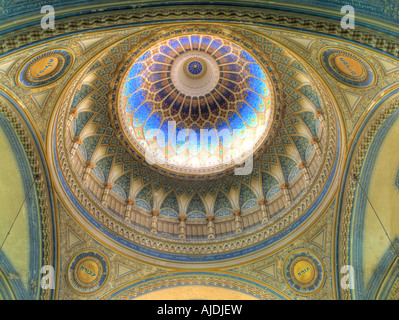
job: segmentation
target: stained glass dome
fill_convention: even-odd
[[[120,118],[123,130],[135,149],[150,163],[171,171],[198,174],[204,174],[218,172],[241,164],[259,148],[265,140],[271,125],[273,108],[273,96],[268,76],[264,69],[247,50],[228,40],[216,36],[195,34],[181,36],[163,40],[140,54],[127,71],[121,83],[118,101]]]

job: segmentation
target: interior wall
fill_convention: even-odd
[[[354,268],[355,274],[355,282],[354,299],[375,299],[378,293],[389,296],[389,292],[381,292],[382,283],[388,280],[391,268],[396,262],[397,258],[393,249],[391,242],[398,247],[399,241],[399,202],[392,199],[399,199],[399,189],[395,181],[399,168],[399,150],[396,145],[399,140],[399,110],[396,110],[385,122],[377,133],[372,142],[365,158],[359,180],[361,184],[357,190],[355,200],[353,227],[351,264]],[[363,194],[361,186],[365,192]]]
[[[0,268],[3,275],[3,292],[12,290],[12,295],[17,299],[35,299],[37,295],[37,286],[31,284],[37,282],[40,271],[40,248],[37,200],[34,187],[31,189],[33,178],[26,154],[19,139],[12,126],[2,113],[0,115],[0,148],[1,152],[0,163],[0,214],[1,218],[0,231],[0,241],[4,244],[0,253]],[[7,299],[8,294],[3,294],[3,298]]]

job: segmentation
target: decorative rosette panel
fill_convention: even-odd
[[[375,84],[376,79],[373,71],[370,65],[364,60],[354,53],[344,50],[333,48],[328,48],[321,53],[320,57],[322,65],[329,74],[337,80],[352,87],[361,88],[367,88]]]
[[[65,75],[73,64],[74,59],[73,55],[69,50],[61,49],[55,49],[43,52],[31,58],[26,62],[23,65],[19,72],[16,80],[19,85],[26,88],[41,87],[49,85],[55,82]]]

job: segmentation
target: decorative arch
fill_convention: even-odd
[[[153,191],[151,185],[152,184],[147,184],[140,189],[135,197],[136,203],[136,205],[140,204],[139,199],[148,205],[144,208],[151,211],[153,207]]]
[[[185,273],[172,273],[148,279],[145,281],[137,281],[128,285],[123,288],[118,288],[103,298],[109,300],[127,300],[144,298],[157,299],[161,300],[164,299],[205,299],[203,300],[212,299],[231,300],[233,296],[236,299],[257,300],[289,300],[288,296],[281,292],[264,284],[257,282],[235,277],[227,274],[223,274],[207,272],[189,272]],[[209,287],[216,288],[224,288],[215,292],[218,296],[209,297]],[[175,288],[185,289],[187,295],[183,296],[176,291]],[[192,294],[197,291],[197,295]]]
[[[187,215],[194,211],[198,211],[204,213],[204,216],[207,212],[207,211],[202,198],[201,197],[198,193],[195,193],[191,199],[187,207]]]
[[[243,183],[241,183],[241,185],[239,197],[239,206],[241,210],[245,209],[249,209],[257,204],[256,199],[257,199],[256,195],[252,189],[250,187]]]
[[[214,203],[213,209],[214,215],[222,209],[226,209],[230,212],[231,211],[232,213],[233,208],[232,203],[228,196],[222,191],[221,190],[219,191]]]
[[[277,188],[277,193],[280,189],[279,185],[280,186],[281,185],[277,179],[273,176],[270,174],[266,172],[262,172],[262,188],[264,197],[267,198],[271,196],[270,193],[272,191]]]
[[[354,269],[354,290],[344,291],[337,282],[337,294],[339,299],[375,299],[396,294],[392,290],[397,279],[397,268],[393,267],[398,260],[379,222],[375,217],[368,201],[371,200],[380,219],[388,229],[393,245],[397,248],[399,243],[398,232],[390,232],[390,225],[397,226],[395,222],[387,224],[387,216],[392,213],[389,209],[381,210],[376,204],[381,195],[383,196],[386,191],[399,193],[394,189],[394,180],[397,167],[390,165],[384,165],[381,172],[391,172],[391,188],[388,181],[384,178],[384,183],[378,187],[378,196],[370,193],[374,186],[375,191],[377,181],[372,181],[372,176],[382,178],[375,174],[376,166],[379,162],[387,159],[381,151],[386,140],[394,129],[397,135],[399,123],[399,106],[398,89],[378,102],[366,117],[363,125],[357,133],[350,151],[345,171],[344,184],[340,196],[340,205],[338,212],[337,245],[345,248],[345,252],[341,251],[338,255],[340,265],[351,265]],[[370,233],[372,227],[376,228],[373,234],[380,234],[379,240],[372,241],[378,246],[372,251],[378,258],[373,268],[365,264],[366,255],[371,253],[364,247],[367,241],[366,232]],[[381,239],[385,239],[386,247],[377,244]],[[397,139],[390,136],[390,142],[396,144]],[[338,282],[340,270],[337,266],[336,273]],[[372,217],[376,219],[374,223],[370,223]],[[396,206],[395,201],[391,205]]]
[[[179,215],[180,211],[179,205],[176,194],[174,190],[172,190],[166,195],[162,201],[160,207],[161,213],[162,215],[163,209],[172,209],[174,212],[176,217]]]
[[[18,205],[12,211],[3,210],[3,219],[7,212],[12,215],[10,222],[14,219],[20,208],[20,204],[25,203],[21,210],[22,213],[11,231],[8,239],[0,253],[0,268],[10,281],[1,280],[4,294],[8,295],[12,293],[13,297],[17,299],[50,299],[55,292],[43,291],[40,286],[31,283],[40,283],[41,276],[40,272],[42,265],[51,265],[57,270],[56,250],[57,242],[55,235],[54,212],[47,165],[41,146],[33,130],[32,125],[19,104],[7,94],[0,90],[0,134],[8,146],[2,150],[4,158],[6,151],[15,158],[7,165],[14,165],[15,175],[12,180],[1,178],[0,181],[8,181],[7,187],[12,188],[11,183],[16,183],[20,179],[20,185],[15,191],[12,202],[19,201]],[[17,240],[21,241],[24,237],[27,242],[10,252],[8,245],[17,229],[21,231]],[[17,263],[16,255],[23,254],[24,250],[26,261]],[[16,196],[19,189],[21,196]]]

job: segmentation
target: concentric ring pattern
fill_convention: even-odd
[[[372,69],[368,63],[357,55],[346,50],[335,48],[328,48],[322,52],[320,56],[322,65],[331,76],[343,83],[352,87],[361,88],[367,88],[373,85],[375,81],[375,76]]]
[[[267,135],[267,131],[270,126],[272,105],[267,76],[264,70],[248,52],[234,43],[214,36],[193,34],[177,37],[159,43],[143,53],[132,65],[121,85],[120,101],[120,115],[129,139],[135,148],[144,155],[153,155],[158,164],[169,164],[177,171],[181,168],[212,168],[219,170],[229,164],[233,165],[243,161],[253,149],[259,147]],[[182,92],[175,83],[180,81],[187,89]],[[208,86],[215,79],[214,87]]]
[[[311,73],[281,44],[251,32],[221,28],[215,29],[203,25],[197,26],[156,28],[151,34],[140,32],[108,48],[82,72],[82,83],[63,104],[64,108],[57,124],[57,139],[54,143],[60,182],[68,194],[75,195],[74,204],[91,225],[100,226],[103,233],[144,259],[160,258],[171,263],[192,263],[201,254],[201,262],[224,263],[228,257],[255,254],[279,241],[298,227],[311,213],[306,208],[324,205],[326,187],[335,171],[335,149],[339,147],[334,118],[325,104],[329,97],[320,95],[321,89]],[[174,171],[165,169],[159,165],[149,165],[139,151],[137,138],[129,133],[127,107],[130,98],[130,119],[133,129],[134,118],[142,109],[141,130],[160,130],[162,123],[153,119],[174,120],[178,131],[184,124],[186,130],[200,128],[200,120],[215,131],[224,119],[230,129],[235,116],[245,120],[245,130],[251,130],[250,119],[239,106],[245,104],[256,115],[270,111],[271,128],[265,130],[259,140],[260,148],[255,152],[252,170],[248,175],[236,175],[234,169],[221,166],[218,172],[181,166]],[[187,39],[191,49],[183,49],[171,57],[163,53],[173,40]],[[177,94],[190,102],[188,114],[184,114],[184,102],[175,110],[167,98]],[[211,41],[206,51],[194,50],[192,39],[197,36],[200,45],[207,37]],[[201,63],[202,69],[190,79],[188,68],[191,62]],[[265,75],[264,88],[270,92],[262,96],[261,86],[250,86],[261,78]],[[194,101],[200,102],[201,97],[206,104],[207,118],[200,108],[193,108]],[[230,90],[236,106],[220,93]],[[218,50],[209,51],[213,42],[219,39],[221,44]],[[206,100],[207,94],[214,102],[216,114]],[[217,95],[225,99],[227,108],[223,109]],[[228,52],[224,55],[216,56],[224,47]],[[231,57],[230,63],[221,63],[225,57]],[[189,95],[188,90],[205,93]],[[241,81],[234,81],[234,77],[241,77]]]
[[[64,76],[73,64],[74,60],[73,54],[69,50],[63,49],[55,49],[40,53],[25,63],[21,69],[16,80],[19,85],[24,88],[36,88],[52,84]]]

